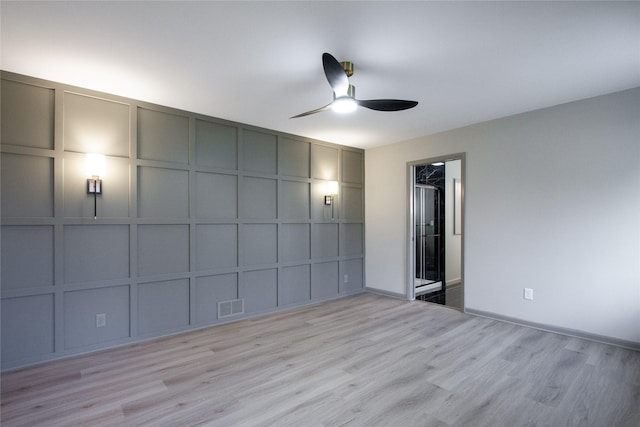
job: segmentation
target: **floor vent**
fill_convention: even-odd
[[[222,318],[235,315],[242,314],[244,313],[244,299],[237,299],[235,300],[222,301],[218,302],[218,318]]]

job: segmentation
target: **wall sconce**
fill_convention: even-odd
[[[324,205],[327,206],[331,206],[331,219],[334,220],[335,218],[335,213],[334,209],[335,201],[335,197],[338,193],[339,185],[337,181],[328,181],[325,188]]]
[[[333,205],[334,199],[338,192],[338,182],[336,181],[328,181],[326,184],[326,191],[325,189],[326,194],[324,197],[324,204],[327,205]]]
[[[97,195],[102,193],[102,180],[100,177],[104,177],[104,171],[105,159],[103,155],[97,154],[87,154],[85,162],[86,174],[89,178],[87,178],[87,194],[94,194],[94,219],[97,219]]]

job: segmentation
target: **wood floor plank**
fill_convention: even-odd
[[[470,315],[428,303],[403,301],[372,294],[359,295],[155,340],[3,373],[1,387],[1,422],[3,426],[66,426],[70,425],[111,426],[391,426],[486,426],[495,427],[533,426],[640,427],[640,352],[537,330]]]

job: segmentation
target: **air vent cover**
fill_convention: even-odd
[[[218,319],[222,318],[236,315],[244,313],[244,299],[237,299],[233,300],[223,301],[218,302]]]

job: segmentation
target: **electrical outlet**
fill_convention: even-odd
[[[533,289],[529,288],[524,288],[524,299],[529,300],[533,300]]]
[[[349,276],[346,274],[345,273],[343,279],[344,283],[348,283],[349,281]]]
[[[98,328],[105,327],[106,325],[106,313],[102,313],[100,314],[96,314],[96,327]]]

